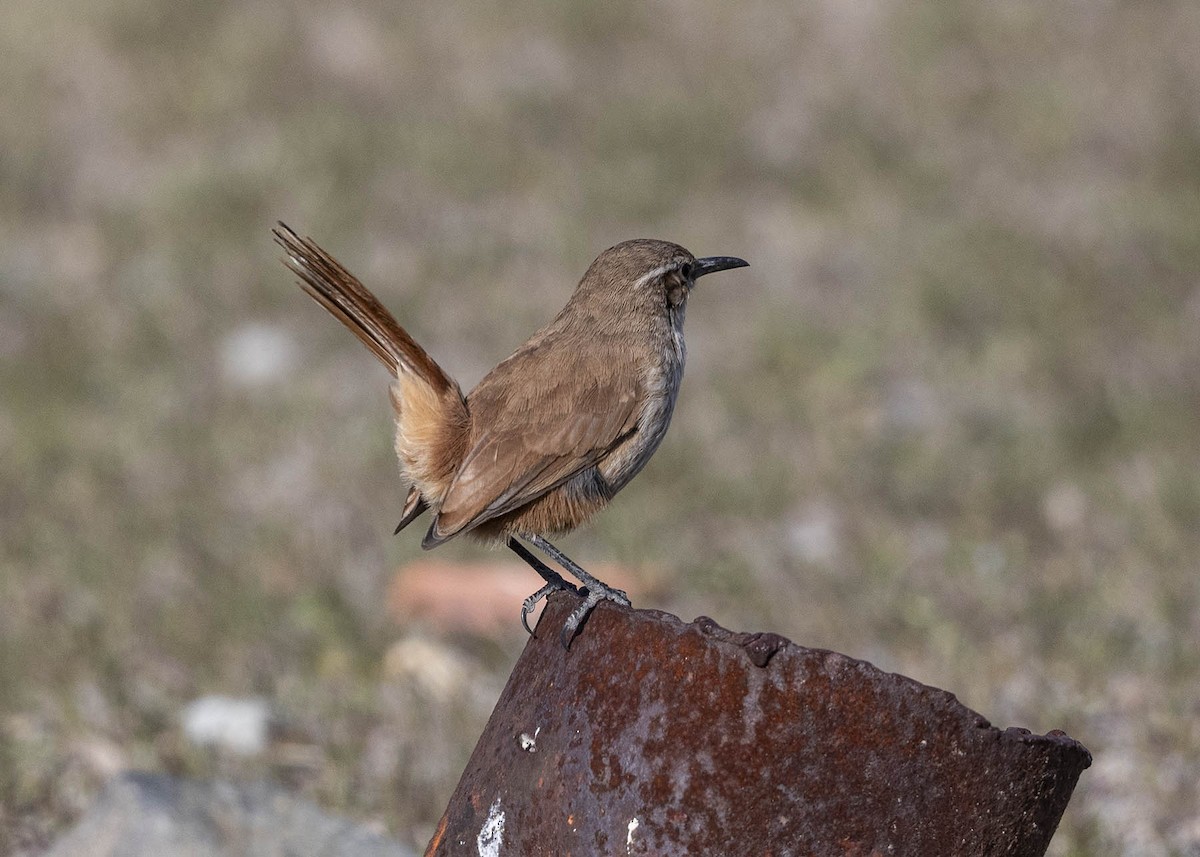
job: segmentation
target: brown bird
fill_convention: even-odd
[[[676,243],[645,239],[625,241],[599,254],[560,313],[481,380],[468,395],[400,325],[365,286],[319,246],[280,223],[272,234],[287,254],[284,263],[301,278],[301,287],[359,338],[395,377],[389,393],[396,416],[395,449],[410,486],[397,533],[428,509],[434,514],[421,546],[427,550],[463,533],[487,542],[503,542],[537,571],[547,583],[522,604],[522,624],[539,599],[560,588],[578,592],[585,599],[567,619],[560,636],[565,647],[591,609],[605,598],[629,607],[627,595],[594,578],[545,539],[545,535],[569,532],[602,508],[640,471],[662,441],[672,414],[686,358],[682,328],[688,297],[700,276],[749,264],[740,258],[724,256],[697,258]],[[577,591],[517,540],[528,541],[581,581],[583,588]]]

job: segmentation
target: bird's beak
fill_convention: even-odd
[[[693,280],[712,273],[742,267],[746,267],[750,264],[739,257],[723,256],[696,258],[693,268]]]

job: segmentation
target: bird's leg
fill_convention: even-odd
[[[623,606],[630,607],[631,603],[625,592],[608,586],[582,568],[544,538],[538,535],[527,536],[528,541],[546,554],[583,583],[584,601],[570,615],[564,624],[560,637],[564,648],[568,648],[570,642],[582,621],[601,600],[610,600]]]
[[[554,591],[567,590],[580,595],[579,590],[570,584],[559,574],[551,569],[529,551],[513,537],[508,537],[506,544],[512,550],[534,569],[546,582],[544,586],[524,600],[521,612],[521,622],[527,633],[532,634],[527,617],[539,601]]]
[[[604,593],[603,597],[608,600],[612,600],[624,606],[632,606],[625,592],[608,586],[585,570],[564,554],[546,539],[540,536],[535,535],[527,537],[528,541],[549,556],[579,580],[590,591],[596,591]]]

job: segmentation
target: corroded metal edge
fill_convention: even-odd
[[[669,614],[601,604],[565,653],[553,633],[541,632],[527,643],[426,854],[837,854],[1042,855],[1091,754],[1059,730],[1040,736],[1018,728],[1000,730],[948,693],[837,653],[800,647],[778,635],[730,632],[704,616],[689,624]],[[553,597],[538,627],[556,630],[575,602],[568,596]]]

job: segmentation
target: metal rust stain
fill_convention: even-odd
[[[1022,729],[998,730],[947,693],[835,653],[798,647],[775,634],[735,634],[704,617],[689,625],[666,613],[623,609],[606,603],[598,607],[565,653],[552,633],[532,638],[518,661],[426,854],[474,854],[474,844],[496,800],[507,813],[501,855],[655,854],[792,855],[1042,855],[1090,754],[1061,731],[1039,736]],[[542,618],[547,629],[560,627],[573,601],[556,595]]]

